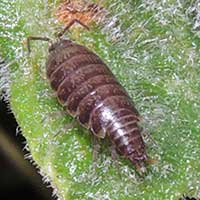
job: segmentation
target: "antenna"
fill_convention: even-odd
[[[32,40],[39,40],[51,42],[53,41],[49,38],[47,37],[39,37],[31,36],[27,38],[27,47],[29,54],[31,52],[30,43]]]
[[[77,19],[72,19],[74,20],[70,21],[68,25],[57,35],[59,38],[67,31],[68,31],[69,28],[73,25],[75,24],[73,23],[78,23],[79,24],[88,30],[89,30],[89,27],[88,26],[84,24],[80,21]]]

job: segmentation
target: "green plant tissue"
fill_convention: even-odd
[[[8,76],[9,70],[9,95],[11,108],[27,141],[31,159],[37,164],[39,171],[52,186],[56,195],[62,200],[91,199],[118,200],[151,199],[155,200],[166,199],[177,200],[184,194],[190,194],[196,198],[200,197],[200,72],[200,13],[198,7],[200,1],[150,0],[137,0],[133,1],[123,0],[100,1],[109,14],[103,24],[91,26],[89,31],[79,27],[72,27],[65,36],[76,42],[84,45],[96,52],[107,64],[131,96],[137,108],[143,117],[142,125],[149,136],[145,138],[147,146],[148,155],[157,160],[156,164],[148,166],[148,173],[143,177],[139,176],[129,162],[119,157],[120,167],[116,167],[115,163],[111,158],[108,145],[102,141],[102,149],[96,162],[97,166],[96,172],[92,166],[92,143],[90,133],[79,125],[68,131],[65,126],[74,120],[70,116],[54,114],[63,110],[54,96],[45,75],[45,64],[48,53],[48,42],[36,41],[31,43],[31,55],[27,53],[26,40],[27,36],[45,36],[55,39],[56,33],[63,29],[64,25],[57,22],[55,18],[55,11],[59,3],[58,1],[39,0],[35,1],[31,0],[24,1],[20,0],[0,0],[0,45],[1,55],[12,63],[5,69],[0,69],[0,85],[2,90],[5,81],[2,77]]]

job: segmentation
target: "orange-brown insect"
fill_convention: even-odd
[[[74,0],[76,1],[70,1],[64,2],[61,4],[56,12],[56,18],[60,21],[67,25],[69,23],[73,20],[75,20],[75,19],[83,23],[88,26],[90,24],[93,22],[97,23],[97,24],[101,22],[105,19],[106,14],[106,10],[101,7],[97,4],[93,3],[83,3],[85,2],[78,0]]]

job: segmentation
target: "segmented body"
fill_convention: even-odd
[[[66,106],[66,110],[74,117],[85,127],[91,131],[96,137],[103,138],[108,136],[118,152],[128,158],[132,163],[140,168],[147,159],[145,151],[145,145],[140,132],[140,128],[138,127],[139,115],[126,91],[120,84],[105,63],[94,53],[83,46],[76,44],[69,40],[62,39],[58,42],[53,44],[49,49],[50,54],[47,63],[47,75],[50,81],[52,88],[56,91],[59,102],[64,106]]]

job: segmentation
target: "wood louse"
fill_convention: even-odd
[[[66,111],[72,116],[78,120],[80,124],[91,131],[95,137],[100,138],[108,137],[118,153],[128,158],[140,173],[146,172],[145,163],[151,160],[147,157],[145,144],[142,137],[140,128],[138,124],[140,117],[131,99],[127,93],[104,62],[93,52],[81,45],[75,43],[70,40],[60,37],[76,22],[87,28],[84,24],[77,20],[72,20],[58,36],[58,41],[52,43],[50,38],[36,37],[28,37],[28,49],[30,52],[30,40],[42,40],[51,42],[49,49],[49,56],[46,65],[47,76],[54,91],[56,92],[58,100],[62,105],[66,107]]]

